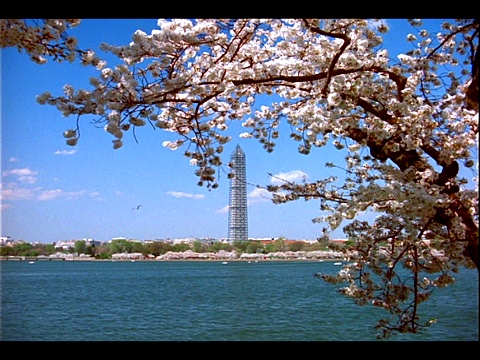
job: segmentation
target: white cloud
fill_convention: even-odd
[[[197,199],[203,199],[205,195],[201,194],[193,194],[181,192],[171,191],[170,191],[166,193],[177,198],[182,198],[182,197],[186,198]]]
[[[2,190],[0,198],[3,201],[7,200],[11,201],[20,200],[36,200],[43,201],[57,199],[59,198],[76,199],[87,193],[85,190],[75,191],[64,191],[60,189],[50,190],[43,190],[39,187],[28,189],[30,188],[22,188],[11,182],[6,188],[2,186]],[[92,198],[99,198],[99,194],[97,192],[93,192],[89,194]]]
[[[59,198],[64,198],[77,199],[87,191],[83,190],[82,190],[74,192],[66,192],[60,189],[56,189],[54,190],[45,190],[41,191],[38,197],[38,200],[44,201],[45,200],[49,200]]]
[[[93,191],[88,194],[93,198],[98,198],[100,195],[101,194],[97,191]]]
[[[48,200],[60,197],[63,193],[62,194],[62,190],[58,189],[54,190],[47,190],[41,191],[38,197],[39,200]]]
[[[19,160],[17,158],[13,157],[12,156],[9,160],[9,162],[13,162],[11,163],[16,162]]]
[[[37,180],[36,176],[39,172],[31,170],[28,168],[23,168],[21,169],[14,169],[5,171],[2,173],[2,177],[13,175],[17,176],[18,180],[21,182],[31,184],[35,183]]]
[[[15,169],[4,171],[1,176],[17,175],[18,176],[35,175],[39,172],[31,170],[28,168],[24,168],[20,169]]]
[[[262,202],[271,201],[272,196],[271,195],[266,189],[260,188],[256,188],[249,193],[248,192],[247,199],[247,205],[249,206],[258,203]],[[216,211],[216,213],[220,214],[224,213],[228,213],[229,209],[229,205],[227,205]]]
[[[7,170],[2,173],[2,177],[15,176],[17,177],[18,182],[12,181],[7,183],[3,182],[0,182],[0,200],[5,201],[15,201],[22,200],[43,201],[57,199],[77,199],[84,195],[88,195],[93,199],[100,200],[104,200],[98,191],[92,191],[88,192],[87,190],[71,191],[65,191],[61,189],[47,190],[41,187],[27,188],[29,187],[21,187],[20,182],[24,184],[34,184],[37,180],[36,175],[39,173],[28,168]],[[12,205],[6,203],[2,204],[2,209],[6,209]],[[58,179],[54,178],[56,182]]]
[[[8,200],[29,200],[34,199],[36,195],[41,188],[33,188],[31,189],[18,187],[17,184],[12,182],[6,185],[2,183],[0,185],[1,190],[0,197],[1,201]]]
[[[9,184],[0,183],[0,201],[32,200],[45,201],[59,198],[76,199],[88,193],[91,198],[100,200],[100,193],[96,191],[88,192],[86,190],[74,191],[65,191],[60,189],[50,190],[45,190],[40,187],[31,188],[19,187],[17,183],[13,182],[7,183]],[[9,208],[8,204],[4,204],[3,209]]]
[[[285,182],[299,182],[303,180],[308,178],[308,175],[304,172],[300,170],[292,170],[292,171],[281,173],[276,174],[271,177],[271,183],[275,185],[279,185]],[[251,205],[272,200],[272,193],[265,189],[266,188],[256,187],[247,195],[247,205]],[[193,195],[181,193],[175,192],[169,192],[170,195],[177,197],[190,197]],[[216,211],[216,213],[227,213],[229,209],[228,205]]]
[[[72,149],[74,150],[58,150],[53,153],[56,155],[72,155],[76,153],[76,149]]]
[[[248,195],[248,205],[255,203],[269,201],[271,200],[272,196],[270,192],[263,188],[255,188],[255,189],[251,191]]]
[[[285,182],[300,182],[308,178],[308,175],[304,172],[300,170],[293,170],[291,171],[282,173],[278,173],[271,177],[271,183],[275,185],[279,185]],[[271,201],[272,199],[272,194],[264,188],[257,187],[248,194],[247,205],[252,205],[257,203]],[[228,212],[228,205],[216,211],[218,213],[224,213]]]
[[[0,210],[2,211],[7,209],[13,206],[10,204],[1,204],[0,206]]]
[[[284,183],[285,182],[298,182],[308,178],[307,174],[300,170],[294,170],[284,173],[280,173],[273,175],[271,179],[271,183],[275,185],[280,185]]]
[[[224,213],[228,213],[229,207],[229,205],[227,205],[222,208],[216,211],[216,213],[222,214]]]

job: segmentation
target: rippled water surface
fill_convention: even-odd
[[[363,340],[374,341],[377,331],[373,328],[377,320],[387,314],[371,307],[360,307],[336,292],[333,287],[313,277],[314,272],[338,271],[332,262],[230,262],[226,265],[219,262],[178,262],[42,261],[31,264],[27,261],[1,261],[1,327],[0,340],[27,341],[243,341],[340,341]],[[393,340],[464,341],[478,341],[478,274],[476,270],[465,270],[458,275],[457,283],[447,289],[438,289],[422,312],[439,320],[425,334],[398,336]]]

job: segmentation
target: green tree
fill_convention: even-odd
[[[119,253],[132,253],[133,245],[135,243],[127,240],[113,240],[109,245],[109,249],[110,254]]]
[[[328,248],[320,242],[314,242],[316,243],[306,245],[304,250],[306,251],[310,251],[325,250]]]
[[[247,248],[250,243],[250,241],[234,241],[232,245],[233,245],[234,248],[238,249],[240,253],[244,253],[247,252]]]
[[[56,250],[53,244],[46,244],[45,247],[45,255],[50,255],[55,253],[56,251]]]
[[[89,82],[94,89],[82,90],[66,84],[63,95],[41,94],[37,99],[39,103],[54,106],[65,116],[73,116],[73,127],[63,132],[68,145],[77,145],[80,120],[91,115],[112,136],[114,149],[121,148],[126,134],[149,123],[179,136],[164,145],[173,150],[186,146],[185,154],[195,165],[199,183],[213,189],[217,187],[217,171],[224,169],[222,158],[223,145],[232,138],[225,131],[233,121],[241,121],[245,130],[240,137],[258,139],[268,153],[274,150],[282,121],[289,125],[291,139],[298,142],[298,152],[307,155],[325,146],[334,147],[345,154],[345,165],[329,163],[325,166],[344,169],[346,176],[343,182],[333,177],[295,184],[283,178],[281,184],[265,186],[276,204],[292,201],[317,199],[324,214],[313,221],[325,224],[322,235],[327,239],[331,231],[344,224],[343,232],[355,241],[356,261],[335,275],[324,274],[319,277],[329,283],[343,283],[342,293],[361,305],[372,304],[385,310],[389,317],[378,321],[383,337],[395,332],[417,332],[433,322],[418,320],[418,307],[428,299],[433,288],[446,286],[454,282],[454,275],[463,267],[478,267],[478,186],[459,176],[460,169],[478,166],[478,28],[478,19],[446,20],[436,31],[428,32],[419,19],[404,20],[412,29],[406,40],[404,51],[392,58],[383,42],[388,24],[361,19],[184,19],[158,20],[159,29],[150,35],[137,30],[130,44],[117,46],[103,44],[102,49],[118,57],[118,64],[107,67],[90,52],[80,52],[73,41],[62,43],[63,31],[79,22],[68,20],[48,21],[33,29],[35,47],[23,22],[1,19],[1,46],[16,46],[37,61],[43,56],[69,60],[79,55],[82,63],[97,66],[100,75]],[[357,219],[364,212],[377,213],[373,221]],[[406,278],[400,276],[396,268],[403,268]]]
[[[93,243],[92,245],[86,247],[85,252],[83,252],[87,255],[89,255],[95,257],[96,251],[96,247]]]
[[[198,252],[198,253],[202,252],[202,247],[203,249],[202,243],[200,241],[196,240],[195,242],[194,240],[193,246],[193,250],[194,252]]]
[[[148,250],[148,253],[157,256],[165,254],[166,252],[171,250],[171,245],[164,242],[160,242],[156,241],[148,244],[146,246]]]
[[[14,254],[20,256],[36,256],[32,254],[35,252],[34,251],[33,245],[29,243],[21,242],[22,243],[18,243],[14,244],[13,248],[14,250]]]
[[[138,241],[135,242],[132,242],[131,251],[129,252],[136,253],[141,253],[145,255],[149,254],[143,243]]]
[[[288,249],[291,251],[300,251],[304,250],[306,243],[303,241],[296,241],[289,244],[288,245]]]
[[[7,246],[4,246],[0,247],[0,256],[13,256],[15,255],[15,251],[13,247]]]
[[[78,254],[85,254],[86,250],[86,241],[84,240],[76,240],[74,244],[74,252]]]
[[[283,237],[278,237],[274,242],[274,247],[275,251],[285,251],[286,247],[285,242],[285,238]]]
[[[174,244],[172,247],[172,251],[179,252],[183,252],[191,249],[189,244],[183,243],[177,243],[179,244]]]
[[[206,250],[206,251],[211,252],[217,252],[221,250],[227,251],[227,252],[231,251],[235,249],[238,249],[235,244],[226,243],[220,242],[215,242],[211,244],[210,244]]]
[[[232,244],[226,243],[221,243],[220,249],[225,251],[229,252],[233,250],[234,250],[234,246],[230,245]]]
[[[279,251],[278,250],[277,247],[275,243],[267,243],[269,244],[265,245],[264,249],[266,253],[270,253]]]
[[[110,247],[103,245],[105,246],[100,246],[96,248],[95,254],[95,258],[98,259],[107,259],[111,258],[111,254],[112,255]]]
[[[261,242],[257,241],[248,241],[248,243],[245,250],[246,253],[263,253],[264,251],[263,243],[262,245]]]

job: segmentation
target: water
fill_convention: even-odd
[[[219,262],[164,262],[152,261],[122,262],[100,261],[37,261],[34,265],[24,261],[1,261],[1,327],[0,340],[7,341],[376,341],[375,321],[387,314],[370,306],[361,308],[334,291],[333,287],[314,277],[315,272],[335,272],[339,269],[330,262],[230,262],[226,265]],[[425,309],[420,309],[424,314],[436,317],[438,321],[425,334],[397,336],[391,340],[450,341],[478,341],[478,274],[476,270],[464,270],[458,275],[457,283],[447,289],[438,289]]]

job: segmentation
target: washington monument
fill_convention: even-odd
[[[228,231],[228,237],[230,242],[239,241],[248,241],[248,228],[247,205],[246,178],[246,169],[245,154],[238,144],[231,155],[232,171],[234,176],[230,179],[229,200]]]

